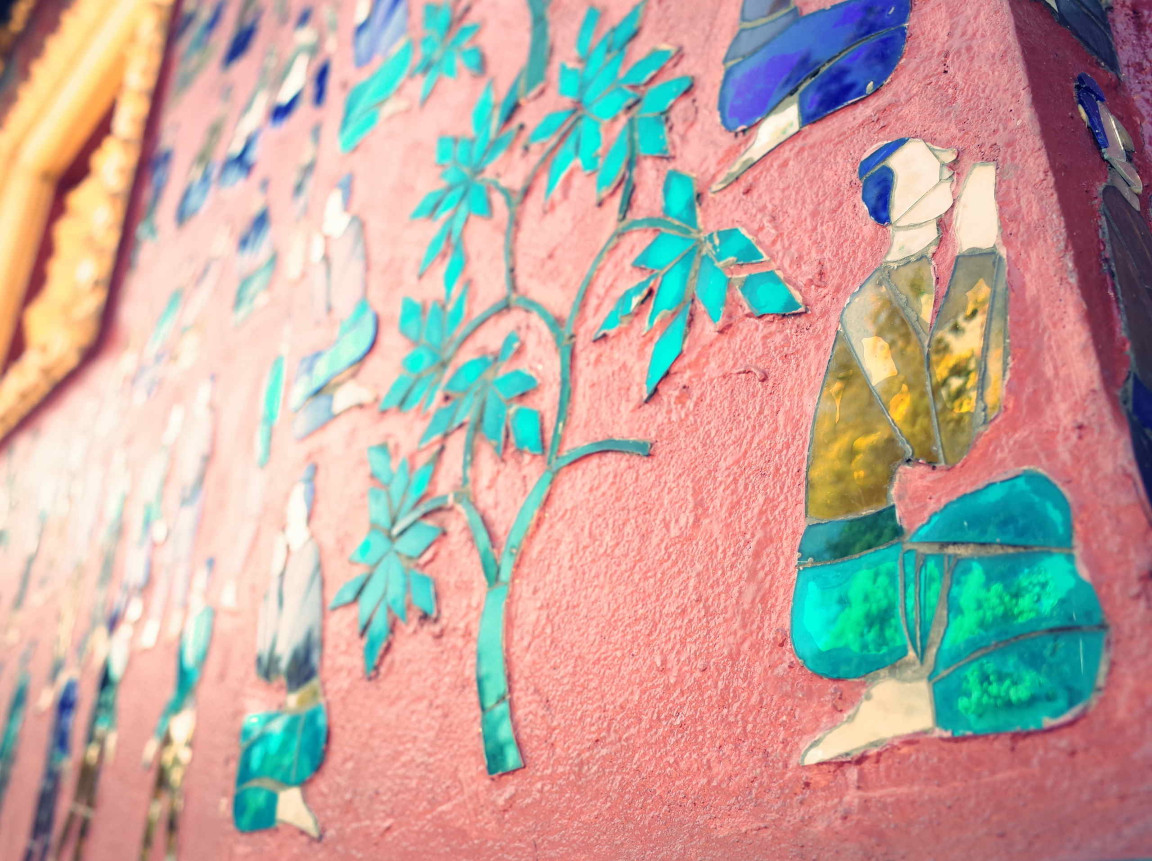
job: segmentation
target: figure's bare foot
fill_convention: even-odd
[[[819,738],[806,749],[800,760],[804,766],[856,754],[897,737],[927,732],[935,728],[930,687],[926,678],[908,681],[889,678],[871,686],[858,706],[843,722]]]
[[[277,821],[294,826],[313,838],[318,839],[320,835],[320,831],[317,819],[305,802],[300,787],[292,787],[279,791],[276,812]]]

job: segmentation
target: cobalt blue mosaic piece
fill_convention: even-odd
[[[243,0],[232,35],[222,61],[223,68],[227,69],[246,54],[252,42],[259,25],[262,12],[261,8],[256,0]]]
[[[725,128],[734,131],[744,129],[764,118],[790,96],[799,95],[801,125],[806,125],[869,94],[887,81],[902,56],[910,10],[910,0],[851,0],[801,17],[791,4],[758,28],[742,28],[731,46],[720,95],[720,113]]]
[[[325,59],[320,65],[316,72],[314,80],[314,86],[313,105],[316,107],[322,107],[326,99],[327,88],[330,72],[330,60]]]
[[[181,226],[195,215],[203,208],[214,181],[215,175],[215,163],[208,163],[186,186],[178,206],[176,216],[177,225]]]

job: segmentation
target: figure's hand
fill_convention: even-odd
[[[999,234],[999,217],[996,199],[996,166],[991,163],[977,163],[968,173],[957,200],[955,218],[955,228],[959,252],[995,247]]]

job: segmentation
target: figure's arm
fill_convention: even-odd
[[[965,456],[979,432],[1000,410],[1007,355],[1007,292],[1004,257],[997,245],[1000,226],[995,194],[996,166],[983,162],[972,167],[958,198],[954,224],[958,250],[949,284],[932,327],[928,351],[934,402],[945,462],[952,465]]]

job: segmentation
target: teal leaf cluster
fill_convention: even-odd
[[[442,389],[450,400],[434,413],[420,441],[421,446],[442,437],[467,424],[471,426],[470,437],[478,430],[492,445],[499,456],[503,454],[506,437],[510,433],[515,448],[540,455],[544,452],[541,415],[538,410],[513,403],[515,399],[535,389],[538,384],[536,378],[526,371],[518,369],[503,372],[503,367],[519,347],[520,340],[513,331],[506,337],[499,354],[478,356],[461,364],[444,385]]]
[[[359,631],[364,638],[363,657],[366,676],[374,670],[390,638],[394,618],[407,623],[409,602],[424,616],[434,616],[437,610],[434,581],[418,568],[418,560],[443,532],[442,528],[427,521],[420,506],[437,464],[434,458],[415,470],[411,468],[407,459],[400,459],[395,465],[386,446],[374,446],[367,451],[372,474],[381,486],[369,488],[370,530],[349,558],[351,562],[372,569],[347,581],[338,591],[328,609],[334,610],[356,602],[358,607]]]
[[[676,49],[660,47],[625,68],[627,46],[636,34],[645,4],[641,1],[624,19],[593,42],[601,14],[593,7],[587,11],[576,42],[577,64],[560,64],[559,91],[573,105],[547,114],[529,136],[529,144],[550,142],[555,151],[549,169],[545,195],[550,197],[571,167],[578,162],[584,173],[597,173],[596,187],[599,202],[623,183],[619,214],[622,219],[629,209],[634,186],[633,175],[639,156],[669,157],[666,114],[676,100],[692,86],[692,78],[686,75],[652,85],[652,80],[676,54]],[[610,136],[606,126],[622,116],[626,117],[605,153],[605,144]]]
[[[658,226],[658,232],[632,264],[652,273],[623,292],[593,337],[598,339],[624,326],[651,299],[645,332],[668,320],[653,347],[646,378],[646,398],[650,398],[682,352],[694,301],[700,304],[716,326],[721,323],[730,287],[738,289],[753,314],[787,314],[804,310],[798,298],[775,270],[733,277],[726,270],[737,265],[763,263],[767,259],[755,241],[740,227],[707,232],[700,227],[694,178],[674,170],[665,176],[663,210],[665,218],[643,220],[639,226]]]
[[[442,136],[437,141],[436,163],[442,167],[441,178],[443,186],[425,195],[412,214],[412,218],[437,220],[441,225],[428,245],[420,266],[420,274],[449,247],[454,254],[463,255],[462,232],[470,216],[490,218],[492,214],[490,187],[502,188],[494,180],[484,177],[482,172],[507,151],[516,133],[516,128],[498,134],[501,118],[496,108],[493,85],[489,81],[472,112],[472,136]]]
[[[384,105],[396,92],[407,77],[412,64],[414,50],[410,41],[405,38],[394,52],[365,79],[353,87],[347,96],[338,135],[340,150],[345,153],[351,152],[379,122]]]
[[[459,25],[453,18],[451,0],[441,3],[429,3],[424,6],[424,34],[420,42],[421,55],[413,73],[425,76],[420,96],[421,105],[426,101],[440,78],[456,79],[461,65],[474,75],[483,75],[485,66],[484,57],[479,47],[468,44],[479,30],[479,25],[474,23]]]
[[[455,336],[462,323],[466,307],[468,288],[466,283],[450,301],[433,301],[425,308],[407,296],[402,299],[399,327],[402,335],[414,345],[402,362],[402,371],[386,393],[380,405],[381,411],[396,408],[406,412],[418,408],[427,411],[440,389],[446,371],[455,351]]]

